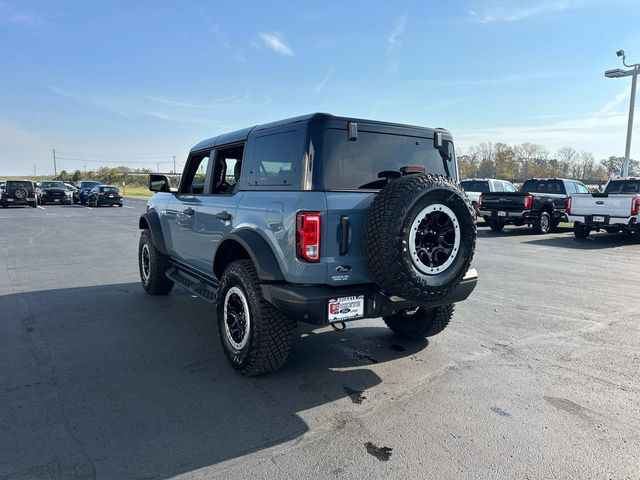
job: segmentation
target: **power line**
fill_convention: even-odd
[[[138,161],[116,160],[88,159],[90,158],[74,158],[63,156],[57,155],[57,159],[62,160],[74,162],[87,162],[101,164],[133,165],[155,165],[158,163],[163,164],[172,164],[172,161]]]
[[[153,160],[159,157],[157,156],[133,156],[125,155],[120,158],[123,158],[133,160]],[[72,153],[64,152],[58,152],[59,154],[62,153],[62,155],[72,157],[80,157],[84,158],[86,156],[83,154]],[[97,155],[92,153],[91,156],[95,158],[103,158],[110,159],[108,158],[120,157],[117,155]]]

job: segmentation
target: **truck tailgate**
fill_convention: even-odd
[[[524,210],[525,197],[529,194],[516,192],[500,192],[498,193],[488,193],[482,194],[482,205],[481,210],[497,211],[520,211]]]
[[[571,197],[571,215],[606,215],[612,217],[626,217],[630,216],[632,199],[635,195],[619,194],[613,194],[609,195],[603,194],[573,194]]]

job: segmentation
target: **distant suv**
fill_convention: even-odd
[[[40,185],[41,190],[40,197],[40,204],[43,205],[49,203],[70,205],[73,202],[72,193],[65,184],[63,181],[43,181]]]
[[[88,181],[85,180],[78,182],[78,197],[79,201],[82,205],[86,205],[89,194],[93,188],[101,184],[101,182],[97,181]]]
[[[517,192],[516,187],[510,182],[504,180],[479,178],[473,178],[460,181],[460,186],[463,188],[476,212],[479,214],[478,204],[481,194],[493,192]]]
[[[27,180],[8,180],[0,194],[0,204],[3,208],[7,208],[12,205],[28,205],[36,209],[37,205],[36,188],[34,182]]]
[[[449,131],[314,114],[245,129],[206,140],[191,149],[178,189],[172,192],[167,176],[150,175],[150,189],[155,192],[140,220],[139,266],[142,285],[151,294],[168,294],[175,282],[216,306],[218,331],[226,356],[237,371],[248,376],[271,371],[282,365],[288,355],[293,327],[298,320],[318,325],[331,324],[342,327],[346,321],[380,316],[395,333],[413,339],[437,334],[445,328],[453,315],[453,304],[467,298],[476,286],[477,273],[470,268],[476,241],[475,216],[470,203],[457,182],[457,169],[452,138]]]
[[[566,220],[566,203],[569,195],[576,193],[589,193],[588,187],[578,181],[569,179],[553,178],[534,178],[525,181],[519,192],[501,192],[482,194],[479,203],[480,214],[493,231],[500,231],[509,223],[517,226],[528,225],[533,227],[535,233],[546,234],[552,229],[557,227],[561,221]]]

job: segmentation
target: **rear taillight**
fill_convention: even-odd
[[[482,206],[483,198],[482,194],[480,194],[478,200],[477,205],[479,210],[480,209],[481,209],[483,205]]]
[[[321,220],[320,213],[316,212],[299,212],[297,215],[297,236],[296,240],[297,248],[297,257],[307,262],[319,262],[320,258],[320,248]]]
[[[572,198],[573,197],[568,197],[565,201],[565,207],[566,213],[570,215],[571,214]]]
[[[524,209],[526,210],[530,210],[532,207],[533,202],[533,198],[531,195],[527,195],[524,199]]]
[[[104,196],[105,194],[105,192],[99,192],[98,195],[100,196]]]
[[[640,198],[633,198],[632,201],[631,212],[631,216],[635,216],[639,214],[640,212]]]

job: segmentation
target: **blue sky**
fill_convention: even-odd
[[[622,66],[614,51],[624,47],[629,61],[640,62],[640,3],[636,0],[538,0],[522,1],[490,0],[439,2],[299,2],[118,2],[55,1],[43,2],[0,0],[0,175],[21,175],[52,172],[51,148],[58,152],[58,168],[70,170],[117,164],[169,170],[174,154],[180,167],[191,145],[221,132],[315,111],[451,129],[460,151],[480,141],[515,143],[537,142],[554,151],[565,145],[593,152],[597,158],[623,154],[631,79],[605,79],[603,71]],[[632,155],[640,158],[640,135],[637,131]]]

